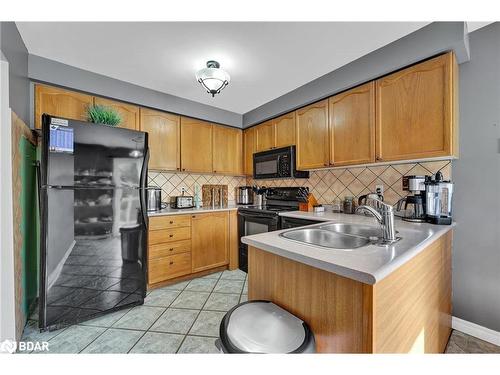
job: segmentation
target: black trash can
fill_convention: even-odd
[[[224,317],[220,326],[220,333],[216,345],[221,352],[226,353],[300,353],[314,353],[316,348],[314,336],[307,324],[303,321],[270,301],[256,300],[241,303],[230,310]]]
[[[138,262],[139,253],[138,255],[140,240],[141,242],[142,231],[140,223],[135,225],[120,227],[121,241],[121,245],[122,259],[127,262]]]

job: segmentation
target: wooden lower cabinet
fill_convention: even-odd
[[[188,215],[170,215],[150,217],[149,224],[148,269],[148,287],[155,287],[163,285],[171,280],[181,277],[186,278],[193,277],[211,272],[211,270],[218,271],[225,268],[234,269],[238,268],[238,245],[237,210],[230,210]]]
[[[149,220],[149,231],[148,236],[149,240],[148,255],[148,285],[154,284],[178,277],[186,275],[191,273],[191,215],[176,215],[174,216],[167,216],[151,217]]]
[[[186,275],[191,273],[191,252],[187,252],[164,257],[149,260],[149,284],[153,284],[177,277]]]
[[[229,241],[228,237],[229,217],[227,210],[222,212],[216,212],[192,215],[192,271],[196,272],[229,264]]]
[[[307,322],[315,336],[318,352],[329,353],[444,353],[451,331],[451,248],[452,232],[450,231],[430,244],[419,254],[376,284],[369,285],[252,247],[249,248],[249,300],[270,300]]]

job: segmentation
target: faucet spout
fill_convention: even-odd
[[[383,235],[382,242],[385,244],[389,244],[394,242],[398,240],[396,237],[396,232],[394,224],[394,211],[392,206],[378,200],[378,204],[380,208],[380,211],[370,206],[363,205],[358,207],[355,212],[369,212],[379,223],[382,229]]]
[[[382,216],[377,210],[370,206],[364,205],[360,205],[362,206],[358,206],[355,211],[356,213],[361,212],[367,212],[371,214],[381,225],[383,220]]]

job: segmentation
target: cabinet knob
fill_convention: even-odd
[[[183,168],[182,171],[185,171],[185,168]]]
[[[195,214],[194,216],[193,214],[192,218],[196,218]]]
[[[168,222],[171,224],[173,224],[173,221]]]
[[[177,166],[176,170],[180,171],[180,168],[178,167]]]
[[[217,173],[217,171],[215,170],[212,172]]]
[[[174,249],[175,248],[170,248],[169,251],[173,251]]]
[[[172,261],[170,261],[170,265],[173,265],[175,263]]]
[[[175,235],[172,234],[170,234],[169,237],[171,238]]]

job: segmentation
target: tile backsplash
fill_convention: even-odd
[[[321,204],[331,204],[336,197],[342,199],[346,196],[354,196],[356,200],[360,196],[375,191],[375,185],[384,185],[384,198],[387,203],[394,204],[408,193],[402,190],[402,176],[407,175],[429,175],[441,170],[445,179],[451,179],[451,160],[428,162],[371,166],[311,171],[309,179],[271,180],[259,180],[247,179],[247,184],[251,185],[255,182],[259,185],[276,187],[283,186],[307,186]]]
[[[168,172],[162,172],[148,171],[148,185],[160,187],[162,190],[162,200],[165,202],[169,202],[170,196],[177,196],[181,195],[181,188],[186,187],[186,195],[194,195],[195,185],[199,185],[201,196],[201,187],[205,184],[220,185],[218,184],[228,185],[228,200],[234,202],[235,198],[236,187],[246,185],[246,178],[242,176],[229,176],[221,175],[199,174]]]
[[[234,201],[237,186],[258,184],[260,186],[280,187],[285,186],[307,186],[321,204],[331,204],[336,197],[342,199],[346,196],[354,196],[356,200],[360,196],[375,191],[375,185],[384,185],[384,200],[392,205],[408,193],[402,190],[402,176],[407,175],[429,175],[441,170],[445,179],[451,179],[451,160],[414,163],[383,165],[375,165],[371,166],[311,171],[309,179],[271,180],[256,180],[239,176],[232,176],[167,172],[156,172],[150,171],[148,177],[148,185],[161,187],[163,201],[168,202],[170,196],[181,195],[181,188],[185,186],[187,195],[193,195],[195,184],[201,186],[205,184],[223,184],[228,185],[228,201]]]

